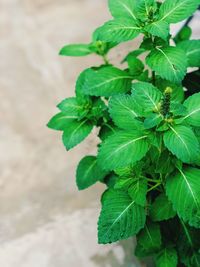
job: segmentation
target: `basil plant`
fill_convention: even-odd
[[[74,97],[65,99],[57,105],[59,112],[48,122],[48,127],[62,132],[62,141],[68,151],[84,140],[91,132],[93,128],[97,128],[99,140],[97,155],[86,155],[77,166],[76,180],[79,190],[86,189],[97,182],[104,183],[106,187],[101,199],[102,208],[98,223],[98,242],[103,245],[136,236],[137,243],[134,254],[140,259],[151,256],[157,267],[174,267],[179,266],[200,267],[200,91],[199,85],[192,74],[199,75],[200,59],[200,40],[191,40],[191,28],[185,25],[175,37],[170,34],[170,25],[177,23],[190,17],[196,10],[200,4],[200,0],[167,0],[163,1],[147,0],[109,0],[108,5],[113,18],[94,31],[91,42],[87,44],[75,44],[63,46],[59,54],[63,56],[86,56],[92,54],[96,54],[102,58],[102,65],[89,68],[83,71],[77,79]],[[114,66],[109,60],[108,52],[121,43],[132,40],[140,35],[141,45],[136,48],[131,44],[130,51],[125,58],[121,58],[121,68]]]

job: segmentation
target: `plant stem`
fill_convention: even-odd
[[[108,65],[110,64],[108,59],[106,55],[102,55],[102,57],[104,61],[105,64]]]
[[[163,183],[160,182],[158,183],[149,189],[147,192],[149,192],[155,189],[161,185]]]
[[[156,180],[148,178],[147,177],[147,181],[157,183],[161,182],[159,181],[161,180]]]

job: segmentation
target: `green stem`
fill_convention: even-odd
[[[163,183],[160,182],[158,183],[149,189],[147,192],[149,192],[155,189],[161,185]]]
[[[105,64],[108,65],[110,64],[108,59],[106,55],[102,55],[102,57],[104,61]]]
[[[147,181],[157,183],[162,182],[160,180],[156,180],[148,178],[147,177]]]

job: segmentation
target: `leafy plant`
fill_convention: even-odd
[[[83,71],[78,78],[75,91],[75,97],[64,99],[58,106],[59,112],[48,122],[48,127],[63,132],[63,142],[67,150],[71,149],[85,139],[96,126],[99,130],[99,142],[97,156],[91,155],[84,157],[80,162],[77,169],[77,185],[80,190],[87,188],[99,181],[108,187],[101,198],[102,208],[98,224],[98,239],[100,244],[105,244],[132,237],[136,235],[137,243],[135,254],[140,258],[152,256],[157,267],[167,266],[172,267],[179,266],[200,267],[200,96],[198,80],[199,71],[195,69],[192,73],[186,74],[189,67],[200,68],[200,40],[191,40],[191,29],[186,25],[174,39],[170,34],[170,24],[179,22],[192,15],[200,3],[200,0],[166,0],[162,3],[151,0],[108,0],[109,8],[113,18],[95,31],[91,43],[68,45],[59,52],[63,56],[85,56],[93,53],[103,57],[104,63],[100,66],[94,66]],[[109,61],[107,56],[109,51],[120,43],[135,39],[138,35],[143,36],[143,40],[139,48],[132,49],[123,60],[122,69],[116,67]],[[142,55],[145,61],[140,60]],[[182,84],[189,89],[185,90]]]

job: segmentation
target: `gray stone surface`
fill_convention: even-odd
[[[0,110],[0,224],[0,266],[5,267],[115,267],[130,267],[139,266],[133,255],[133,240],[117,244],[106,246],[97,245],[96,224],[100,208],[99,198],[105,186],[97,185],[85,192],[78,192],[75,183],[75,169],[78,162],[85,154],[95,154],[97,139],[94,133],[90,135],[84,143],[67,153],[62,145],[60,133],[52,131],[46,128],[46,124],[49,119],[56,111],[55,105],[62,99],[73,95],[75,81],[80,71],[89,66],[98,64],[102,61],[94,56],[80,59],[74,58],[62,58],[57,55],[63,44],[77,42],[87,42],[93,29],[109,18],[105,0],[6,0],[0,0],[0,97],[1,101]],[[120,46],[110,55],[111,60],[115,62],[125,53],[127,46],[130,50],[137,46],[138,39],[131,43]]]

